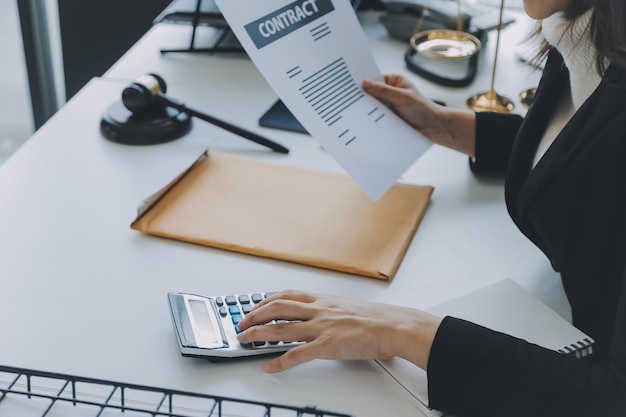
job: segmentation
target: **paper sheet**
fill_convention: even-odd
[[[430,146],[430,142],[403,121],[382,103],[362,91],[361,84],[364,79],[382,80],[382,75],[376,64],[356,15],[348,0],[299,0],[292,2],[288,0],[218,0],[217,4],[229,25],[254,63],[284,103],[306,129],[326,149],[373,200],[380,198]]]

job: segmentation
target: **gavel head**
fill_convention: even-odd
[[[155,74],[145,74],[136,79],[136,80],[122,91],[122,102],[127,109],[134,113],[139,113],[147,111],[157,106],[161,105],[159,98],[159,94],[165,94],[166,90],[166,85],[164,80],[159,76]]]

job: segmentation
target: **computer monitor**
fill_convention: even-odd
[[[155,23],[163,22],[204,25],[221,28],[227,28],[228,26],[214,0],[174,0],[171,4],[160,13],[155,20]],[[362,3],[365,8],[373,0],[350,0],[354,8],[358,9]]]
[[[221,14],[214,0],[175,0],[159,14],[153,23],[159,23],[163,22],[185,24],[194,24],[216,27],[229,27]]]
[[[241,52],[244,50],[230,30],[226,21],[222,15],[214,0],[175,0],[159,14],[154,21],[155,24],[163,22],[190,25],[193,27],[189,46],[184,48],[166,49],[161,50],[162,53],[180,52]],[[220,29],[223,29],[212,46],[200,48],[196,46],[196,30],[198,26],[207,26]],[[361,5],[365,6],[369,3],[380,1],[378,0],[350,0],[356,11]]]

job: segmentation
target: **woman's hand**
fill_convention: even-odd
[[[387,359],[399,355],[425,369],[432,342],[441,319],[413,309],[370,302],[353,298],[313,294],[295,291],[285,291],[263,301],[237,325],[242,331],[238,337],[241,342],[246,343],[257,341],[279,340],[286,342],[302,341],[306,343],[290,349],[285,353],[265,364],[263,369],[267,372],[279,372],[315,358],[326,359],[361,360]],[[264,325],[274,320],[286,320],[286,322]]]
[[[462,152],[470,156],[474,156],[475,138],[475,113],[468,110],[454,109],[439,105],[426,98],[417,88],[401,75],[395,74],[385,74],[383,82],[364,80],[362,86],[364,91],[386,103],[405,121],[434,143]]]

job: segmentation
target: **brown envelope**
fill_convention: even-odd
[[[388,280],[393,278],[424,214],[433,191],[433,187],[396,183],[378,202],[373,202],[348,175],[275,164],[216,153],[205,152],[192,166],[164,188],[147,200],[130,227],[145,233],[213,247]]]

